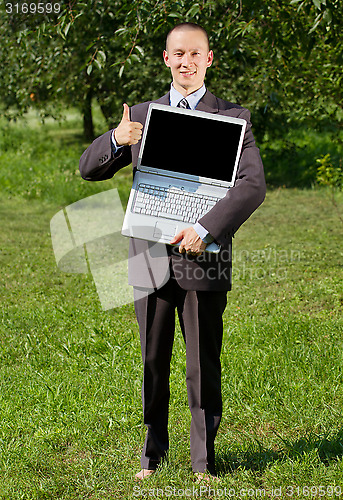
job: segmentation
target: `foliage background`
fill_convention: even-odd
[[[72,0],[60,2],[60,13],[53,15],[10,13],[6,3],[1,4],[0,108],[7,117],[13,118],[34,107],[44,116],[60,117],[65,106],[76,105],[83,115],[84,136],[88,141],[101,132],[94,129],[93,115],[95,102],[100,106],[108,127],[114,127],[121,115],[123,101],[130,105],[159,97],[168,91],[171,75],[161,60],[167,31],[178,22],[187,21],[198,22],[208,30],[215,57],[213,66],[208,72],[206,83],[210,90],[221,97],[243,105],[252,111],[254,131],[257,141],[266,151],[267,181],[273,184],[309,185],[315,180],[316,161],[321,155],[330,154],[333,166],[339,169],[342,146],[342,56],[341,31],[343,16],[342,2],[335,0],[271,0],[267,2],[259,0],[205,0],[198,2],[187,0],[170,1],[154,0],[93,0],[89,2]],[[324,151],[320,144],[311,151],[311,160],[304,161],[304,150],[309,144],[302,144],[300,128],[326,134],[327,140]],[[286,158],[289,166],[297,164],[299,170],[285,175],[285,168],[277,166]],[[287,133],[291,130],[295,131],[293,138]]]

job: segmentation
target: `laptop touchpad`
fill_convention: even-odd
[[[173,224],[171,223],[158,221],[155,225],[154,232],[154,237],[158,238],[169,239],[173,238],[175,236],[177,228],[177,224]]]

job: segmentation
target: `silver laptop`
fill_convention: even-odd
[[[234,184],[242,147],[246,125],[246,120],[195,110],[183,109],[155,103],[151,103],[149,107],[141,143],[136,172],[127,207],[122,229],[122,235],[167,244],[181,230],[194,224],[220,200]],[[214,242],[206,246],[207,251],[218,252],[220,247]]]

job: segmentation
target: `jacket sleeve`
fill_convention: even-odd
[[[266,187],[262,162],[259,151],[255,143],[251,128],[250,113],[247,109],[243,109],[239,116],[247,121],[247,125],[235,185],[229,189],[225,197],[216,203],[214,207],[198,221],[213,237],[221,245],[226,246],[229,242],[231,238],[238,229],[250,216],[264,200],[266,192]]]
[[[80,159],[79,168],[82,178],[89,181],[96,181],[105,180],[111,178],[117,171],[131,163],[131,149],[129,146],[125,146],[119,149],[115,155],[113,156],[111,138],[112,130],[102,135],[93,141],[93,143],[85,150]]]

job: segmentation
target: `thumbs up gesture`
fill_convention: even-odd
[[[115,139],[118,146],[121,146],[137,144],[140,139],[141,139],[143,126],[140,122],[133,122],[130,120],[129,107],[125,102],[123,105],[124,109],[121,121],[117,128],[115,129],[114,134]]]

